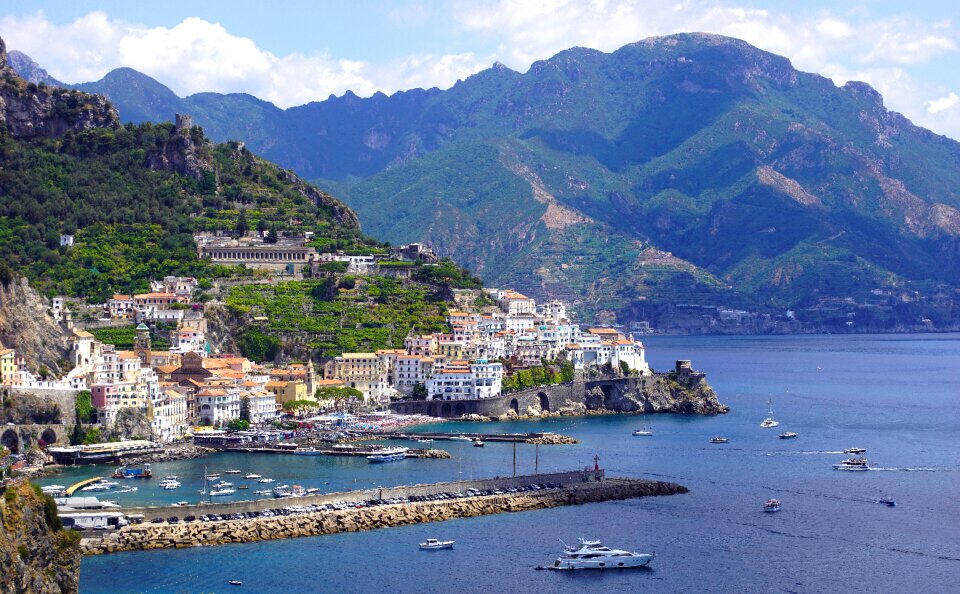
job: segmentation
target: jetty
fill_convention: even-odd
[[[341,447],[314,447],[312,451],[319,455],[330,456],[363,457],[383,453],[383,448],[372,446],[352,446],[347,448]],[[229,446],[222,451],[240,453],[259,453],[295,455],[298,449],[271,447],[257,447]],[[450,454],[444,450],[430,449],[417,449],[411,448],[406,450],[405,454],[406,458],[449,458]]]
[[[480,433],[458,432],[451,433],[439,432],[422,433],[418,432],[391,432],[387,433],[369,433],[364,436],[375,439],[396,440],[415,440],[426,439],[456,441],[463,441],[464,437],[472,441],[479,440],[486,442],[504,442],[538,444],[568,444],[579,443],[576,439],[570,437],[548,432],[514,433]]]
[[[84,487],[90,485],[99,481],[103,480],[103,477],[97,476],[95,477],[89,478],[76,483],[70,486],[65,490],[66,496],[73,496],[75,492]]]
[[[126,508],[124,514],[142,516],[143,522],[112,531],[86,535],[81,542],[81,550],[86,556],[121,551],[193,547],[353,532],[501,513],[525,511],[606,501],[687,493],[687,488],[674,483],[632,478],[607,478],[602,468],[577,471],[485,479],[312,495],[303,497],[223,503],[210,503],[189,506]]]

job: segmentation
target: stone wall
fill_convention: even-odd
[[[525,511],[562,506],[649,496],[658,496],[684,493],[688,490],[681,485],[656,481],[617,478],[569,485],[561,489],[483,496],[441,501],[421,502],[263,518],[213,522],[194,522],[174,524],[140,524],[123,528],[102,538],[84,539],[81,544],[84,554],[92,555],[127,550],[146,550],[164,548],[175,548],[248,542],[359,531],[500,513]]]

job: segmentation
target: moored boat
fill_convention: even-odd
[[[763,428],[771,428],[779,426],[779,422],[775,420],[773,413],[772,406],[772,399],[768,399],[768,416],[761,422],[760,426]]]
[[[781,509],[781,504],[780,500],[776,499],[768,499],[764,504],[763,511],[772,513],[773,512],[779,512]]]
[[[378,454],[365,456],[369,463],[382,463],[398,461],[406,458],[406,452],[396,452],[398,453]]]
[[[246,479],[260,479],[263,477],[262,476],[258,474],[250,473],[251,474],[244,475],[243,478]]]
[[[210,497],[223,496],[227,496],[236,493],[235,489],[226,488],[224,489],[212,490],[209,494]]]
[[[150,464],[145,464],[140,468],[135,467],[121,466],[113,473],[112,477],[118,479],[147,479],[152,477],[152,472]]]
[[[619,569],[643,567],[650,563],[656,556],[652,553],[639,553],[613,549],[604,546],[598,541],[590,541],[580,538],[578,546],[566,546],[562,555],[551,565],[541,568],[555,570],[600,569]]]
[[[322,452],[316,448],[310,447],[311,448],[298,449],[290,452],[295,455],[308,456],[317,456],[322,455]]]

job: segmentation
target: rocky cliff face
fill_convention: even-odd
[[[15,348],[18,354],[24,357],[29,369],[37,370],[41,363],[57,374],[64,371],[60,363],[68,354],[67,333],[49,316],[47,300],[35,292],[24,277],[16,277],[6,285],[0,284],[0,340],[7,348]]]
[[[45,85],[38,85],[21,78],[11,66],[2,39],[0,39],[0,124],[5,125],[9,133],[15,138],[56,137],[70,130],[80,130],[98,127],[116,127],[120,125],[118,112],[104,97]]]
[[[0,591],[16,593],[69,593],[79,591],[80,552],[78,535],[60,530],[55,508],[47,507],[53,503],[49,503],[25,481],[12,484],[3,489],[0,499],[0,555]]]
[[[727,406],[720,403],[715,392],[703,376],[680,378],[675,374],[657,374],[640,383],[633,389],[607,395],[599,388],[593,388],[587,395],[585,403],[587,411],[671,413],[709,415],[725,413],[729,410]]]
[[[204,139],[202,131],[198,128],[194,128],[191,117],[176,113],[175,132],[166,143],[155,152],[150,154],[148,158],[148,163],[151,169],[177,172],[198,180],[203,179],[205,175],[214,173],[210,152],[212,144]]]

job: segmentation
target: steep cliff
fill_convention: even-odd
[[[7,284],[0,283],[0,343],[9,348],[16,348],[17,354],[24,357],[29,369],[37,370],[41,364],[56,373],[62,372],[60,363],[68,354],[67,334],[49,315],[47,301],[37,293],[23,277],[16,276]]]
[[[0,39],[0,122],[14,138],[57,137],[70,130],[83,130],[98,127],[119,127],[120,123],[118,112],[104,97],[25,81],[10,65],[4,43]]]
[[[684,377],[672,372],[655,374],[627,390],[606,393],[597,386],[587,393],[585,400],[586,410],[591,411],[670,413],[708,415],[727,413],[728,407],[720,403],[714,391],[702,374],[696,374]]]
[[[0,591],[20,593],[62,593],[77,592],[79,588],[80,555],[78,534],[61,530],[53,501],[32,488],[26,481],[9,484],[2,492],[0,499],[0,583]]]

